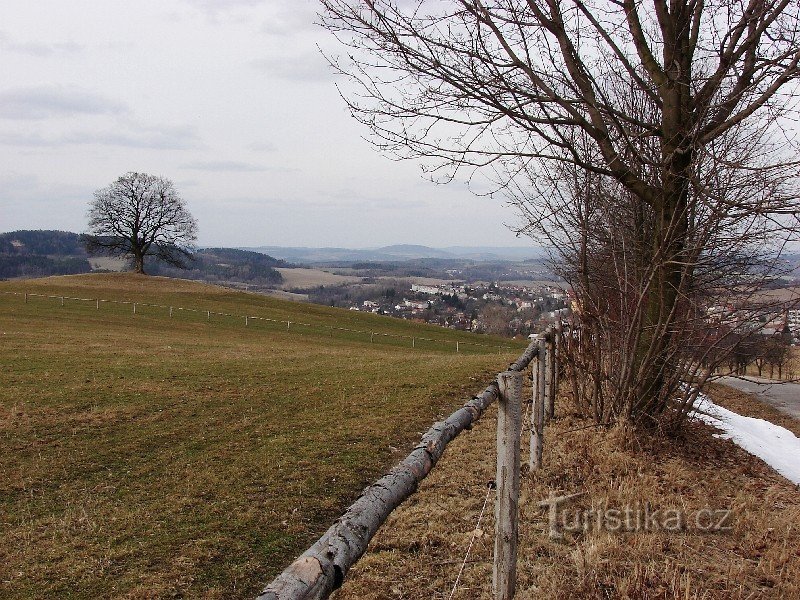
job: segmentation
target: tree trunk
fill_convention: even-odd
[[[144,253],[136,251],[134,253],[134,269],[135,273],[140,274],[145,274],[144,267]]]

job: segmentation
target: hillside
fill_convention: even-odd
[[[286,262],[261,253],[229,248],[204,248],[197,251],[188,269],[179,269],[160,262],[154,262],[147,272],[151,274],[190,279],[199,279],[217,282],[244,282],[256,285],[267,285],[281,283],[283,279],[277,268],[289,266]]]
[[[454,342],[508,343],[503,341],[354,312],[286,302],[188,281],[120,274],[106,274],[0,282],[0,360],[4,366],[4,384],[0,389],[0,580],[0,596],[13,599],[65,594],[77,598],[148,597],[248,598],[325,528],[362,488],[396,460],[437,416],[449,412],[518,354],[519,348],[498,354],[497,347],[466,346],[456,355]],[[407,338],[380,338],[373,342],[361,331],[434,338],[444,342],[407,344]],[[292,325],[252,319],[246,325],[240,315],[292,321]],[[130,303],[96,302],[96,298]]]
[[[102,256],[91,258],[87,251],[80,235],[73,232],[37,230],[21,230],[0,234],[0,278],[35,277],[89,273],[94,270],[111,269]],[[275,268],[292,266],[285,262],[262,253],[230,248],[202,248],[197,250],[188,269],[178,269],[162,262],[152,259],[146,263],[148,273],[159,275],[217,282],[245,283],[255,285],[274,285],[282,282],[281,273]],[[120,259],[114,267],[124,269],[124,261]]]
[[[59,231],[15,231],[0,234],[0,278],[23,277],[33,277],[49,275],[62,275],[87,273],[92,270],[87,253],[77,233]]]
[[[297,263],[308,264],[323,264],[353,262],[389,262],[432,259],[459,261],[520,261],[530,259],[543,259],[546,255],[542,248],[537,246],[523,247],[479,247],[457,246],[441,248],[409,244],[400,244],[369,249],[361,249],[328,247],[320,248],[265,246],[246,248]]]

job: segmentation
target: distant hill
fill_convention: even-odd
[[[51,230],[22,230],[0,234],[0,253],[22,255],[37,255],[86,256],[87,253],[81,241],[79,234],[65,231]]]
[[[152,274],[189,279],[201,279],[205,281],[222,282],[241,282],[258,285],[268,285],[281,283],[283,279],[276,267],[287,267],[291,265],[286,262],[258,252],[228,248],[205,248],[197,251],[189,269],[178,269],[163,263],[153,262],[148,272]]]
[[[78,234],[64,231],[30,230],[23,230],[0,234],[0,278],[27,277],[36,277],[52,275],[66,275],[86,273],[92,270],[87,253]]]
[[[40,230],[22,230],[0,234],[0,278],[37,277],[88,273],[93,270],[92,263],[79,234],[71,232]],[[280,283],[283,277],[275,267],[287,267],[291,265],[282,260],[274,258],[263,253],[230,248],[204,248],[196,252],[194,261],[188,270],[178,269],[152,259],[146,266],[148,273],[174,277],[220,282],[237,282],[258,285],[270,285]]]
[[[403,245],[392,245],[380,248],[376,251],[379,253],[399,258],[407,259],[428,258],[434,258],[453,259],[458,257],[448,252],[443,250],[420,245],[401,244]]]
[[[538,246],[520,247],[484,247],[455,246],[442,249],[448,253],[462,259],[469,259],[479,261],[487,261],[510,260],[514,261],[537,260],[546,258],[547,254],[544,248]]]
[[[354,249],[330,247],[320,248],[266,246],[245,248],[297,263],[312,264],[338,262],[391,262],[422,259],[429,259],[489,261],[520,261],[530,259],[538,259],[544,257],[544,251],[538,247],[476,247],[458,246],[442,248],[434,248],[426,246],[402,244],[370,249]]]

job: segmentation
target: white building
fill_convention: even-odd
[[[443,292],[438,287],[432,286],[412,284],[411,289],[412,292],[434,295]]]

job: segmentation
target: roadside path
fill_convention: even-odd
[[[717,382],[756,396],[760,400],[791,416],[796,419],[800,420],[800,383],[790,383],[751,376],[744,379],[733,377],[721,377]]]

